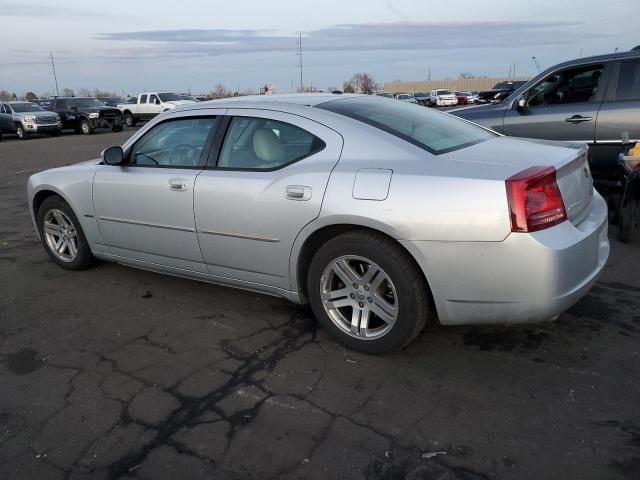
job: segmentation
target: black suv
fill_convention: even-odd
[[[500,102],[506,98],[517,89],[528,82],[525,81],[504,81],[496,84],[492,89],[479,92],[478,99],[478,103],[496,103]]]
[[[58,97],[50,99],[36,102],[45,109],[58,113],[61,119],[63,129],[72,129],[79,133],[87,135],[92,134],[96,128],[109,128],[116,133],[123,129],[122,113],[116,108],[108,106],[96,98],[86,97]]]

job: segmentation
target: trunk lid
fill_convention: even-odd
[[[478,174],[481,178],[486,176],[496,179],[506,179],[528,168],[535,166],[553,166],[556,170],[556,180],[562,196],[568,219],[575,225],[580,224],[589,214],[594,191],[592,178],[587,158],[588,146],[554,141],[506,137],[503,136],[439,156],[444,159],[467,163],[471,169],[473,164],[478,166]]]

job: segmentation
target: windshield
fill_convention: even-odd
[[[434,154],[441,154],[460,149],[495,137],[497,134],[453,116],[434,111],[417,105],[403,102],[388,102],[369,97],[363,98],[352,98],[324,103],[318,106],[319,108],[341,114],[380,129],[405,140]]]
[[[407,99],[411,98],[411,95],[407,94],[402,94],[397,96],[398,99]]]
[[[159,93],[158,95],[160,99],[164,102],[171,101],[177,101],[181,100],[180,96],[173,93]]]
[[[27,102],[23,103],[14,103],[10,104],[14,112],[20,113],[27,112],[36,112],[43,111],[43,109],[39,106],[35,104],[31,103],[25,103]]]
[[[74,98],[69,102],[71,106],[78,108],[87,107],[102,107],[106,105],[103,102],[95,98]]]
[[[423,97],[427,96],[426,93],[422,92],[417,92],[413,95],[416,97]]]
[[[447,90],[439,90],[435,93],[438,95],[450,95],[452,94],[451,91]]]

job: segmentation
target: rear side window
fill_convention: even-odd
[[[366,98],[348,98],[318,105],[319,108],[341,114],[385,131],[422,148],[434,154],[441,154],[467,147],[495,137],[496,134],[453,116],[434,111],[430,109],[404,102],[392,102]]]
[[[589,65],[563,70],[553,73],[529,90],[526,95],[527,99],[527,106],[531,107],[593,102],[597,100],[596,94],[601,87],[601,79],[604,69],[604,65]]]
[[[617,100],[640,100],[640,60],[633,60],[621,62],[615,98]]]
[[[147,95],[142,95],[140,98],[140,102],[139,102],[140,104],[148,102],[147,101]]]
[[[221,168],[251,170],[274,170],[295,162],[321,151],[326,146],[323,141],[306,130],[285,122],[262,118],[248,117],[234,117],[229,126],[220,154],[217,166]]]

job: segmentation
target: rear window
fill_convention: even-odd
[[[470,146],[495,137],[496,134],[451,115],[445,114],[420,106],[403,102],[389,102],[369,97],[336,100],[318,105],[319,108],[341,114],[380,129],[405,140],[434,154],[442,154]]]
[[[640,100],[640,60],[623,61],[620,66],[620,71],[615,96],[616,100]]]

